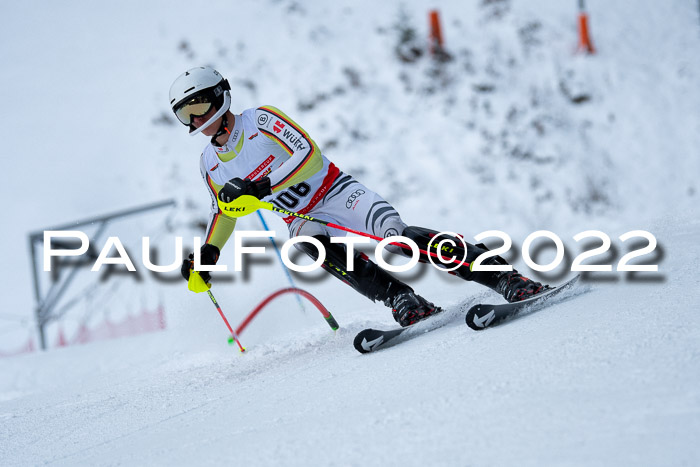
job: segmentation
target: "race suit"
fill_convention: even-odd
[[[222,249],[235,228],[236,220],[223,214],[218,207],[217,196],[225,183],[234,177],[255,180],[267,175],[271,181],[272,194],[262,199],[283,209],[312,216],[325,221],[382,237],[399,235],[406,226],[395,209],[381,197],[340,170],[322,154],[317,145],[302,128],[276,107],[263,106],[256,109],[249,109],[236,116],[226,145],[219,147],[209,144],[203,151],[200,162],[200,171],[212,198],[211,213],[205,241]],[[299,218],[283,216],[291,235],[313,235],[345,236],[345,232]]]

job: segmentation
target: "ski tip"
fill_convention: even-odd
[[[490,312],[482,309],[483,305],[477,304],[470,308],[465,317],[466,324],[472,329],[476,331],[480,331],[485,329],[490,325],[493,320],[495,313],[492,309]]]
[[[353,345],[357,351],[364,354],[365,353],[373,352],[382,346],[385,342],[386,336],[386,332],[384,331],[368,328],[357,334],[353,341]]]
[[[353,345],[356,350],[361,353],[368,353],[372,351],[372,349],[367,347],[366,342],[366,338],[368,334],[374,331],[373,329],[365,329],[356,335],[353,342]],[[363,342],[366,344],[363,346]]]

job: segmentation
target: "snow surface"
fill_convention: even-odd
[[[121,236],[138,264],[142,234],[162,247],[162,264],[173,261],[173,237],[200,235],[209,200],[198,174],[198,157],[206,138],[189,138],[169,114],[166,90],[183,69],[205,63],[215,65],[233,84],[235,110],[271,103],[289,113],[309,131],[330,159],[393,202],[408,223],[474,235],[494,228],[510,233],[516,253],[527,235],[536,230],[551,229],[564,240],[571,259],[582,250],[571,236],[593,228],[609,234],[617,251],[605,260],[612,265],[629,249],[617,239],[624,232],[643,228],[659,240],[658,254],[639,259],[659,261],[660,273],[601,274],[591,277],[580,296],[482,333],[472,332],[457,315],[476,300],[496,299],[492,292],[426,268],[408,276],[418,292],[450,309],[456,320],[430,333],[372,355],[361,356],[350,346],[355,333],[368,326],[393,326],[385,306],[369,302],[332,279],[295,279],[329,308],[342,326],[335,336],[309,306],[302,314],[294,298],[280,298],[240,336],[249,351],[242,356],[226,344],[227,331],[206,297],[188,293],[181,283],[163,284],[144,273],[142,282],[126,275],[96,286],[95,274],[82,270],[67,298],[79,301],[59,325],[71,339],[82,323],[95,324],[162,303],[167,311],[167,331],[0,359],[0,465],[138,465],[246,463],[256,465],[444,464],[449,465],[697,465],[700,461],[700,332],[696,308],[700,223],[697,207],[700,135],[700,39],[697,1],[587,1],[596,56],[576,55],[576,2],[537,1],[439,2],[451,62],[438,64],[424,55],[409,64],[398,59],[414,46],[424,49],[430,2],[273,2],[207,2],[210,8],[193,10],[192,2],[53,3],[42,2],[0,3],[0,52],[2,95],[7,110],[0,114],[3,214],[0,242],[7,266],[0,271],[4,309],[0,314],[0,352],[12,351],[35,335],[26,234],[54,225],[169,198],[178,200],[178,209],[110,224],[108,234]],[[233,325],[268,294],[288,284],[271,251],[244,276],[214,285],[214,292]],[[287,236],[281,220],[265,216],[281,242]],[[259,230],[259,221],[251,215],[239,227]],[[59,324],[48,327],[49,346],[56,342]],[[558,270],[542,278],[557,283],[567,272]],[[416,38],[401,44],[401,34],[413,28]],[[517,253],[508,257],[526,271]],[[232,265],[230,248],[221,260]],[[213,10],[224,13],[212,23]]]
[[[255,345],[244,355],[222,344],[194,345],[186,329],[0,360],[3,378],[0,390],[0,456],[3,465],[51,464],[66,465],[189,465],[235,463],[251,465],[695,465],[700,457],[697,435],[700,431],[700,319],[694,303],[700,281],[695,273],[699,220],[666,219],[673,228],[657,228],[668,252],[663,286],[622,282],[590,286],[587,293],[481,333],[471,331],[460,316],[446,326],[375,354],[360,355],[351,347],[354,334],[372,323],[369,312],[344,313],[337,335],[322,325]],[[475,301],[451,304],[452,312]]]

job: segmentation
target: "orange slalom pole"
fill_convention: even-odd
[[[579,13],[578,20],[579,38],[579,42],[578,46],[579,50],[584,50],[590,54],[594,54],[595,50],[591,41],[588,26],[588,17],[587,13],[585,9],[585,0],[579,0]]]
[[[429,13],[430,35],[430,50],[433,54],[437,52],[442,50],[443,46],[443,39],[438,10],[431,10]]]

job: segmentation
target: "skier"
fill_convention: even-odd
[[[201,248],[201,265],[215,265],[221,251],[234,229],[237,220],[222,214],[216,199],[228,203],[245,193],[285,209],[381,237],[401,235],[413,239],[422,250],[437,251],[430,239],[438,232],[424,228],[406,225],[393,207],[379,195],[342,171],[326,158],[316,144],[300,126],[276,107],[264,106],[234,114],[230,111],[231,99],[229,82],[211,67],[195,67],[180,75],[171,86],[169,94],[171,108],[181,123],[189,128],[190,135],[201,133],[211,138],[200,157],[200,173],[212,198],[211,215],[207,228],[205,244]],[[353,272],[346,269],[346,250],[344,245],[330,242],[330,236],[345,236],[345,232],[292,216],[285,218],[291,236],[309,236],[318,239],[327,251],[323,268],[374,302],[378,300],[391,308],[394,319],[402,326],[408,326],[441,310],[419,295],[409,286],[379,267],[361,252],[353,256]],[[461,278],[484,285],[503,295],[508,302],[524,300],[548,288],[525,277],[514,270],[507,272],[473,272],[465,264],[453,272]],[[488,249],[484,246],[467,244],[466,262],[470,263]],[[188,282],[194,265],[192,253],[183,263],[181,273]],[[297,243],[297,247],[316,260],[319,253],[314,246],[306,243]],[[502,258],[495,256],[487,259],[483,264],[507,264]],[[199,273],[206,283],[210,281],[210,274],[204,270]],[[456,247],[457,258],[463,258],[464,250]],[[404,250],[394,246],[395,253]]]

